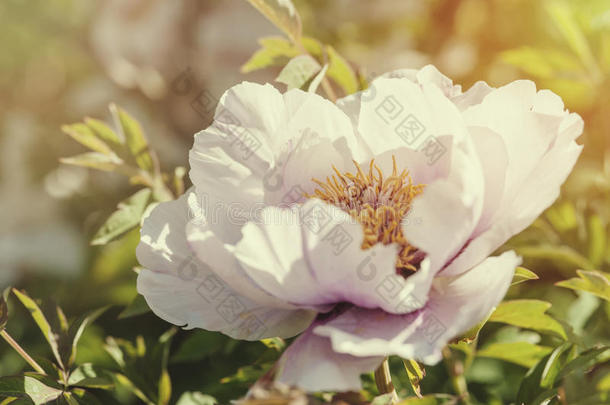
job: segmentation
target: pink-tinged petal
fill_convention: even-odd
[[[357,357],[339,353],[333,350],[329,339],[315,335],[310,328],[295,340],[284,353],[279,361],[279,368],[277,376],[278,381],[290,385],[299,387],[309,392],[330,391],[342,392],[351,391],[359,391],[361,387],[360,375],[372,371],[380,365],[384,357]]]
[[[492,217],[486,230],[479,228],[478,234],[464,249],[443,271],[443,275],[454,275],[473,267],[504,243],[511,237],[527,228],[541,213],[553,203],[559,195],[561,185],[567,178],[583,148],[574,141],[583,131],[583,120],[576,114],[569,114],[565,113],[557,127],[556,132],[550,144],[544,154],[538,158],[530,172],[519,183],[513,184],[512,191],[507,190],[507,185],[502,195],[502,200],[496,212]],[[555,108],[560,107],[555,100]],[[512,157],[509,150],[509,163]],[[508,166],[512,169],[514,163]],[[545,117],[554,117],[549,114]]]
[[[373,82],[370,88],[363,92],[359,97],[360,102],[356,125],[358,133],[367,143],[367,147],[372,153],[371,158],[387,151],[406,147],[420,151],[432,139],[448,135],[453,136],[456,141],[464,139],[467,135],[466,129],[459,111],[435,83],[427,82],[420,84],[404,79],[381,77]],[[341,105],[349,111],[356,110],[354,98],[343,101]]]
[[[307,327],[315,316],[315,312],[301,309],[271,306],[255,301],[235,290],[218,275],[211,266],[199,260],[188,247],[185,231],[187,221],[194,215],[189,203],[196,199],[194,192],[188,192],[177,200],[159,204],[144,221],[141,232],[141,241],[136,251],[139,262],[144,268],[138,276],[138,290],[145,298],[148,304],[155,314],[168,322],[188,328],[201,328],[214,331],[219,331],[235,338],[250,340],[256,340],[264,337],[283,336],[288,337],[293,336]],[[231,262],[226,262],[222,266],[231,266]]]
[[[466,244],[476,227],[482,213],[484,198],[484,180],[479,161],[472,145],[465,143],[452,148],[451,165],[447,178],[438,179],[425,187],[423,193],[415,198],[407,219],[415,218],[418,222],[414,224],[410,221],[403,220],[402,227],[404,235],[411,244],[426,253],[430,259],[433,273],[439,271]]]
[[[337,352],[361,357],[396,355],[406,358],[416,359],[428,364],[434,364],[442,358],[441,350],[449,341],[470,329],[485,318],[502,299],[510,285],[516,267],[521,260],[511,251],[496,257],[490,257],[476,267],[458,277],[436,279],[428,301],[422,309],[403,315],[392,315],[379,310],[356,308],[349,310],[326,323],[315,327],[314,334],[331,338],[333,349]]]
[[[505,144],[502,137],[487,128],[481,127],[470,127],[469,129],[478,158],[481,163],[481,167],[484,178],[484,196],[482,212],[476,227],[471,237],[476,237],[482,232],[488,229],[493,217],[501,206],[505,184],[505,179],[509,162]]]
[[[294,89],[283,95],[288,119],[282,124],[280,137],[285,138],[285,142],[279,146],[274,163],[264,176],[265,204],[276,205],[284,205],[299,201],[299,195],[312,192],[316,186],[312,178],[324,178],[332,173],[332,165],[345,170],[353,160],[364,154],[360,151],[361,145],[355,134],[349,117],[333,103],[316,94]]]
[[[481,81],[477,81],[471,88],[465,92],[461,94],[452,97],[452,100],[459,110],[463,111],[474,105],[480,104],[487,95],[495,89],[490,87],[486,82]]]
[[[389,312],[401,312],[400,302],[416,288],[426,293],[433,275],[429,272],[428,261],[423,264],[422,275],[407,283],[395,271],[398,247],[394,245],[385,245],[378,244],[367,250],[362,250],[363,233],[361,225],[339,208],[316,199],[311,199],[301,206],[288,208],[270,207],[264,209],[261,223],[248,223],[243,230],[243,237],[236,246],[234,253],[248,276],[269,294],[296,305],[309,307],[345,302],[368,308],[382,308]],[[395,285],[390,292],[389,284]]]

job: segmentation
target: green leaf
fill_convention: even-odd
[[[562,378],[575,372],[576,371],[584,375],[592,368],[597,365],[610,361],[610,347],[606,346],[602,347],[598,347],[592,348],[581,353],[574,359],[565,365],[557,377]]]
[[[96,134],[88,125],[81,123],[76,123],[74,124],[61,126],[62,131],[67,134],[75,140],[93,151],[108,155],[113,153],[110,147],[105,142],[98,138]]]
[[[63,367],[63,363],[59,351],[58,335],[51,329],[51,326],[40,308],[33,299],[30,298],[27,294],[16,289],[12,289],[13,292],[30,313],[35,322],[43,334],[49,345],[58,363]]]
[[[68,382],[69,386],[74,386],[86,388],[100,389],[104,389],[108,390],[113,388],[114,384],[110,374],[96,366],[89,363],[79,365],[70,375]]]
[[[325,48],[329,59],[329,67],[327,73],[328,76],[343,89],[346,95],[348,95],[357,92],[359,87],[359,82],[354,71],[346,60],[331,46],[327,45]]]
[[[138,294],[128,306],[119,314],[118,319],[125,319],[145,314],[151,311],[151,310],[146,301],[144,296]]]
[[[556,348],[549,354],[542,359],[527,372],[519,388],[516,402],[520,404],[523,403],[528,404],[535,403],[534,399],[538,398],[539,395],[544,394],[543,397],[548,398],[554,396],[553,392],[547,393],[548,390],[552,388],[556,378],[562,368],[569,360],[574,346],[570,343],[566,343]]]
[[[597,271],[576,270],[579,277],[577,277],[555,283],[557,286],[571,289],[589,292],[605,300],[610,301],[610,274]]]
[[[158,397],[159,395],[158,405],[167,405],[171,399],[172,385],[169,373],[165,370],[163,370],[161,376],[159,380],[159,392]]]
[[[278,28],[284,32],[294,43],[298,43],[300,40],[302,32],[302,26],[300,17],[291,0],[248,0],[254,7],[274,24]]]
[[[553,334],[560,337],[565,340],[567,336],[561,324],[545,313],[552,305],[548,302],[537,300],[525,299],[506,301],[502,302],[492,314],[488,321],[503,323]]]
[[[5,395],[0,392],[0,405],[33,405],[34,403],[30,397],[25,394],[17,395],[19,394],[11,395]]]
[[[127,199],[118,205],[118,210],[113,213],[96,233],[91,243],[93,245],[103,245],[118,237],[129,230],[139,225],[142,216],[146,208],[150,202],[152,193],[150,189],[146,188],[137,192]]]
[[[300,55],[291,59],[288,63],[282,70],[276,79],[276,81],[286,84],[289,90],[295,88],[300,88],[316,74],[321,68],[320,64],[315,59],[309,55]]]
[[[511,342],[507,343],[492,343],[482,348],[477,351],[477,356],[490,358],[494,358],[506,361],[529,368],[536,364],[539,360],[547,355],[551,352],[552,348],[537,345],[527,342]]]
[[[103,121],[87,117],[84,120],[85,124],[94,132],[96,136],[108,144],[114,149],[119,149],[122,147],[122,143],[118,135],[105,123]]]
[[[50,380],[38,375],[22,375],[24,376],[8,377],[0,377],[0,393],[4,395],[13,395],[19,397],[25,394],[37,405],[44,404],[57,399],[62,393],[61,388],[57,386],[57,384]]]
[[[421,398],[409,398],[399,402],[397,405],[444,405],[457,404],[459,400],[455,397],[450,395],[444,394],[433,394],[429,395],[426,395]]]
[[[4,291],[0,296],[0,332],[1,332],[5,329],[6,325],[8,322],[8,302],[7,304],[9,294],[11,289],[12,288],[8,287]]]
[[[535,280],[540,278],[533,272],[523,267],[517,267],[512,281],[511,285],[515,285],[530,280]]]
[[[420,382],[425,375],[425,370],[417,361],[413,360],[409,360],[403,359],[403,363],[405,367],[408,376],[409,382],[413,390],[417,396],[421,396]]]
[[[286,64],[290,59],[299,55],[299,50],[289,41],[281,37],[267,37],[259,39],[258,41],[261,46],[241,68],[241,73],[246,73],[272,66],[278,66]]]
[[[176,405],[216,405],[219,403],[213,397],[197,392],[185,392],[178,401]]]
[[[126,145],[134,159],[138,167],[147,171],[151,172],[153,168],[153,162],[150,154],[148,142],[144,134],[140,125],[136,120],[123,110],[112,103],[110,109],[121,134],[125,140]]]
[[[143,391],[138,388],[129,378],[124,375],[120,373],[114,373],[114,377],[118,384],[119,384],[126,388],[147,405],[157,405],[152,401],[150,400]]]
[[[77,347],[81,337],[87,327],[91,324],[109,308],[107,307],[103,307],[82,316],[70,325],[66,338],[67,343],[61,346],[66,348],[61,352],[62,358],[67,367],[71,367],[75,363],[77,352]]]
[[[115,155],[109,155],[96,152],[87,152],[75,156],[64,158],[60,158],[60,162],[66,164],[83,167],[91,168],[104,171],[116,171],[124,162]]]

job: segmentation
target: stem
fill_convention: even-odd
[[[464,366],[461,360],[457,359],[452,353],[449,347],[446,345],[442,352],[447,370],[449,374],[452,384],[454,390],[460,399],[460,403],[466,405],[470,404],[470,397],[467,386],[466,380],[464,376]]]
[[[383,362],[375,371],[375,380],[378,390],[381,395],[391,393],[393,397],[392,403],[398,403],[398,397],[392,382],[391,377],[388,360],[387,356]]]
[[[46,375],[46,373],[38,363],[31,357],[29,355],[8,333],[6,330],[2,330],[0,334],[9,345],[31,366],[34,370],[40,374]]]

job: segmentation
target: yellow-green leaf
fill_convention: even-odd
[[[556,283],[557,286],[567,288],[574,290],[586,291],[606,300],[610,302],[610,274],[597,271],[593,271],[577,270],[578,277],[573,278]]]
[[[139,123],[132,117],[122,109],[113,104],[110,106],[110,110],[114,118],[119,131],[125,141],[126,144],[138,167],[147,171],[151,171],[153,168],[153,162],[150,154],[148,142]]]
[[[281,37],[267,37],[259,39],[260,48],[250,58],[241,68],[241,73],[246,73],[272,66],[284,65],[286,63],[292,58],[300,54],[299,53],[298,49],[289,41]]]
[[[560,323],[545,313],[552,305],[544,301],[529,299],[520,299],[502,302],[491,315],[489,319],[490,322],[497,322],[504,323],[520,327],[553,334],[567,340],[566,334]]]
[[[358,91],[359,82],[354,71],[346,60],[331,46],[327,44],[326,50],[329,60],[329,67],[327,73],[328,76],[344,90],[345,94],[351,94]]]
[[[551,352],[552,348],[537,345],[527,342],[501,342],[499,343],[492,343],[482,348],[477,351],[477,356],[482,357],[495,358],[523,366],[529,368],[536,364],[541,359]]]
[[[62,131],[84,146],[96,152],[104,154],[111,154],[112,150],[105,142],[101,140],[91,128],[85,124],[81,123],[76,123],[74,124],[62,126]]]
[[[535,280],[540,278],[533,272],[523,267],[517,267],[517,268],[513,277],[513,279],[511,285],[515,285],[529,280]]]

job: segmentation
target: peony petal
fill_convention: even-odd
[[[137,248],[136,253],[141,265],[145,267],[138,276],[138,290],[144,297],[155,314],[171,323],[189,328],[197,327],[209,330],[222,332],[234,338],[253,340],[276,336],[292,337],[307,327],[316,315],[314,311],[269,307],[242,295],[229,286],[210,266],[202,262],[191,252],[187,243],[185,232],[186,222],[194,215],[188,201],[196,200],[195,194],[189,191],[178,200],[159,204],[143,222],[141,241]]]
[[[396,274],[395,268],[398,246],[377,244],[368,250],[361,250],[363,235],[361,225],[339,208],[316,199],[310,199],[305,204],[287,209],[272,207],[265,208],[262,216],[265,220],[261,223],[248,223],[243,230],[244,236],[235,249],[235,254],[248,276],[271,295],[300,306],[324,305],[347,302],[363,307],[374,308],[379,307],[389,312],[405,312],[399,305],[403,298],[417,288],[425,294],[431,283],[432,275],[429,271],[428,262],[424,264],[421,275],[408,282]],[[392,291],[388,290],[390,284],[394,285]]]
[[[478,266],[458,277],[436,279],[428,301],[422,309],[405,315],[392,315],[379,310],[370,310],[359,308],[354,308],[321,325],[314,324],[314,334],[331,338],[333,349],[339,353],[365,357],[395,355],[406,358],[419,360],[432,365],[441,359],[441,350],[450,340],[470,329],[485,318],[502,299],[510,285],[515,268],[521,261],[512,250],[497,257],[490,257]]]
[[[360,375],[372,371],[382,363],[384,357],[357,357],[339,353],[332,349],[329,339],[315,335],[310,328],[295,340],[278,361],[280,366],[277,377],[278,381],[293,386],[297,386],[310,392],[329,391],[343,392],[350,391],[359,391],[361,387]]]
[[[487,227],[479,226],[475,237],[456,259],[443,270],[444,275],[458,274],[477,264],[514,235],[525,229],[547,208],[555,201],[559,194],[560,187],[571,171],[582,149],[574,140],[583,132],[583,120],[576,114],[560,113],[562,104],[554,97],[545,92],[541,95],[534,95],[531,102],[537,104],[525,108],[525,114],[538,116],[549,123],[546,129],[536,126],[529,128],[529,135],[516,135],[517,140],[509,140],[507,133],[501,134],[507,147],[509,164],[502,199],[495,212],[487,222]],[[529,141],[525,137],[539,139],[537,147],[525,154],[517,145],[526,148]],[[535,111],[530,111],[535,108],[542,109],[549,114],[542,115]],[[527,173],[522,172],[525,166],[529,167]],[[523,166],[513,163],[523,161]]]

